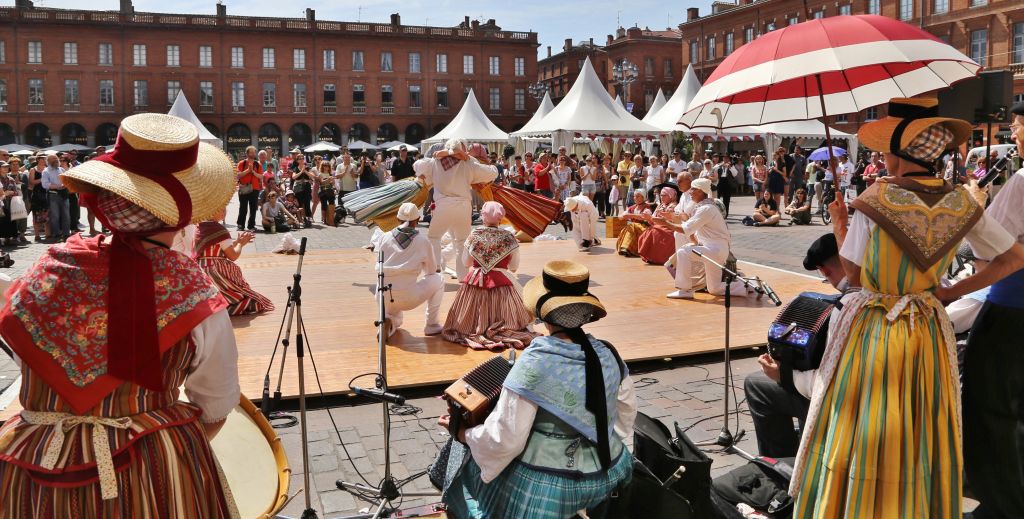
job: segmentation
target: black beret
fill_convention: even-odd
[[[1024,102],[1020,102],[1013,105],[1010,109],[1010,113],[1013,115],[1024,115]]]
[[[816,270],[827,261],[839,253],[837,242],[834,233],[827,233],[815,240],[809,248],[803,261],[804,268],[807,270]]]

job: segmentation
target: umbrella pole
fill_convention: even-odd
[[[815,77],[819,93],[819,98],[822,115],[822,119],[825,130],[827,152],[829,157],[828,166],[833,175],[833,180],[837,194],[835,199],[839,205],[845,205],[845,194],[838,191],[839,180],[836,176],[836,171],[833,165],[834,153],[830,130],[827,119],[827,114],[820,74],[816,74]],[[826,207],[824,210],[828,210]]]

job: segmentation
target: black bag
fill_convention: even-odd
[[[663,481],[670,479],[682,466],[684,470],[678,479],[669,487],[683,496],[689,503],[694,517],[703,518],[711,517],[711,479],[710,472],[712,461],[688,439],[676,422],[676,437],[672,438],[668,428],[659,421],[638,412],[634,428],[634,456],[651,470],[653,474]]]
[[[735,506],[740,503],[746,503],[758,511],[766,512],[774,519],[788,519],[793,513],[793,499],[788,494],[789,478],[786,474],[792,474],[793,458],[785,458],[780,460],[755,458],[748,464],[741,466],[714,480],[713,485],[714,495],[724,502],[724,508],[731,508],[735,510]],[[775,462],[774,467],[770,461]]]
[[[587,515],[592,519],[690,519],[698,516],[693,515],[686,499],[675,491],[664,487],[662,481],[657,477],[639,460],[634,460],[632,480],[615,492],[610,498],[599,505],[587,511]]]

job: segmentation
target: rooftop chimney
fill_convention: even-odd
[[[126,15],[130,15],[134,14],[134,9],[133,5],[132,0],[120,0],[120,12]],[[32,3],[31,1],[27,2],[31,5]]]
[[[638,27],[632,27],[626,30],[627,36],[633,38],[638,38],[642,36],[642,30]]]
[[[594,38],[592,37],[590,38],[589,39],[589,43],[592,48],[594,45]]]
[[[691,7],[687,9],[687,21],[693,21],[699,19],[699,8],[695,7]]]
[[[564,40],[564,46],[562,50],[567,51],[571,50],[573,41],[571,38],[568,38]]]
[[[399,13],[394,13],[390,15],[391,24],[394,25],[401,25]]]
[[[463,25],[464,28],[469,28],[470,24],[470,17],[468,16],[464,16],[464,20]]]
[[[305,13],[307,22],[314,22],[316,19],[315,14],[315,10],[311,8],[306,8]]]
[[[15,0],[15,7],[21,9],[34,9],[34,3],[30,0]]]
[[[614,37],[610,34],[606,36],[606,45],[611,45],[613,42],[614,41]]]
[[[551,46],[547,46],[547,58],[550,58],[552,55],[552,48]]]
[[[471,22],[471,26],[474,30],[478,29],[480,24],[478,20],[474,20]]]
[[[222,18],[226,16],[226,5],[225,5],[219,1],[216,6],[216,12],[218,17],[222,17]]]

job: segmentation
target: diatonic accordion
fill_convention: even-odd
[[[457,380],[444,391],[444,397],[447,401],[449,406],[450,422],[450,429],[456,433],[460,427],[472,427],[483,423],[494,407],[500,394],[503,384],[511,369],[512,362],[499,354],[479,365]]]

